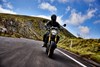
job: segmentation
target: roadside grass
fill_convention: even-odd
[[[64,49],[68,50],[81,56],[82,57],[86,57],[84,58],[90,59],[96,62],[100,63],[100,40],[98,39],[70,39],[64,38],[66,39],[61,40],[58,45],[58,47],[60,47]],[[71,43],[72,40],[72,45]]]
[[[99,54],[97,53],[93,55],[90,57],[91,59],[98,62],[99,64],[100,62],[100,52]]]

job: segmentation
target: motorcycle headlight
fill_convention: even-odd
[[[56,35],[57,33],[57,31],[55,30],[51,30],[52,35]]]

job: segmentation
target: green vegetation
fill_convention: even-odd
[[[58,45],[60,47],[75,53],[83,57],[85,57],[89,59],[93,60],[97,62],[100,63],[100,40],[99,39],[68,39],[68,38],[66,38],[60,41]],[[71,41],[73,41],[71,42]],[[72,43],[72,44],[71,44]]]

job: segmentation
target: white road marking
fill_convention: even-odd
[[[58,51],[69,58],[77,63],[83,67],[87,67],[87,66],[78,61],[70,56],[61,51],[62,50],[56,49]]]

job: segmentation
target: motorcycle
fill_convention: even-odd
[[[46,49],[46,54],[47,52],[48,57],[52,57],[53,54],[55,49],[57,48],[57,44],[56,44],[58,33],[58,28],[56,27],[52,27],[48,30],[50,31],[48,38],[48,41]]]

